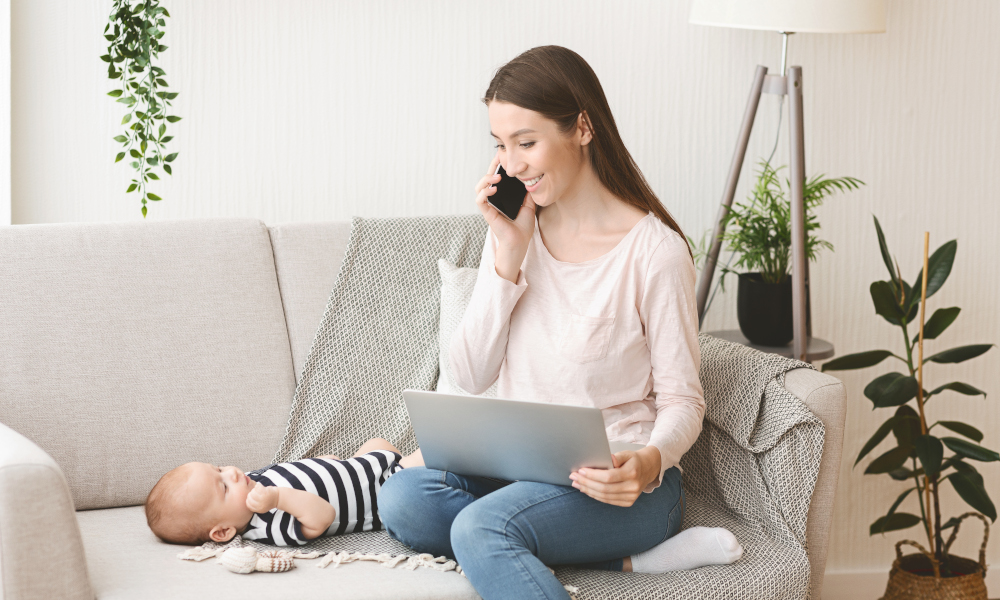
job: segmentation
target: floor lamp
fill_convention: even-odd
[[[807,324],[808,304],[806,289],[808,277],[808,261],[805,249],[805,212],[804,201],[805,167],[802,70],[800,66],[786,67],[788,36],[795,32],[818,33],[872,33],[885,31],[885,0],[693,0],[689,21],[694,24],[777,31],[782,34],[782,54],[780,75],[769,75],[766,68],[758,64],[728,176],[708,256],[698,284],[697,301],[700,323],[704,319],[709,292],[721,247],[722,223],[731,206],[761,94],[768,93],[789,97],[791,234],[793,315],[793,340],[790,356],[803,361],[832,356],[834,347],[825,342],[816,345],[814,353]]]

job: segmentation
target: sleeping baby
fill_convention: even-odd
[[[345,461],[331,455],[272,465],[258,474],[245,474],[234,466],[218,467],[205,463],[191,462],[175,468],[163,476],[152,489],[145,503],[147,521],[154,534],[166,543],[199,544],[209,541],[226,542],[238,534],[247,539],[280,546],[301,545],[316,537],[381,529],[377,508],[377,495],[385,479],[402,468],[424,464],[419,450],[404,458],[388,441],[376,438],[365,443],[352,458]]]

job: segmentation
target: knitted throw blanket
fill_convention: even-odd
[[[401,393],[406,388],[434,390],[438,373],[438,326],[441,284],[437,262],[442,257],[461,267],[478,267],[488,226],[480,214],[392,219],[370,219],[354,218],[345,256],[306,362],[292,404],[286,433],[273,462],[282,462],[324,454],[349,457],[368,439],[382,436],[407,455],[418,448]]]
[[[784,372],[809,365],[702,334],[700,378],[705,391],[707,407],[703,433],[682,459],[687,505],[684,526],[722,526],[733,532],[745,549],[743,558],[734,564],[654,575],[556,567],[556,575],[580,599],[766,599],[807,598],[811,570],[806,551],[806,521],[822,455],[825,432],[821,421],[783,385]],[[400,395],[404,388],[433,389],[437,375],[439,282],[436,261],[443,256],[459,266],[477,267],[487,226],[478,216],[376,220],[354,219],[346,256],[310,353],[293,402],[287,433],[274,461],[292,460],[315,454],[350,455],[368,438],[380,435],[408,453],[417,446]],[[321,538],[297,549],[303,552],[417,555],[380,531]],[[275,549],[237,539],[232,544]],[[220,548],[206,544],[206,551]]]

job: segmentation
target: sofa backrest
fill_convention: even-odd
[[[77,509],[139,505],[162,473],[189,460],[252,468],[267,465],[282,438],[294,389],[293,365],[268,230],[261,221],[246,219],[212,219],[141,223],[31,225],[0,227],[0,421],[34,441],[54,458],[67,476]]]
[[[340,269],[350,235],[351,225],[350,221],[282,224],[269,227],[278,281],[287,324],[296,381],[302,372],[306,358],[323,315],[334,283]]]

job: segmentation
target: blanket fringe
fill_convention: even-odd
[[[325,568],[331,565],[335,568],[343,564],[359,561],[377,562],[383,567],[394,568],[402,563],[404,569],[412,571],[420,567],[429,568],[443,572],[454,571],[464,577],[463,569],[456,561],[443,556],[435,557],[431,554],[407,555],[374,554],[339,552],[324,553],[317,551],[306,553],[299,550],[292,551],[270,551],[263,554],[257,552],[257,558],[284,559],[320,559],[317,563],[317,568]],[[221,558],[226,550],[235,549],[225,547],[214,549],[194,546],[176,555],[179,559],[199,562],[212,558]],[[570,585],[564,585],[572,600],[576,599],[580,588]],[[245,550],[251,547],[247,546],[237,550]],[[257,570],[265,570],[258,567]]]
[[[200,546],[198,547],[190,548],[178,554],[177,557],[183,560],[187,560],[199,562],[212,558],[220,558],[229,547],[225,546],[220,548],[212,549]],[[298,550],[293,551],[278,551],[285,557],[304,559],[314,559],[323,556],[323,552],[315,551],[307,553]]]
[[[443,572],[454,571],[464,576],[462,569],[456,561],[443,556],[435,557],[430,554],[411,555],[369,554],[357,552],[349,553],[344,551],[324,553],[317,551],[307,553],[299,550],[292,551],[272,551],[267,553],[269,558],[285,560],[298,559],[320,559],[315,566],[322,568],[332,565],[336,568],[342,564],[358,561],[378,562],[383,567],[394,568],[403,563],[404,569],[413,571],[421,566]],[[201,562],[211,558],[222,558],[225,551],[237,549],[230,547],[211,548],[201,546],[187,549],[176,556],[180,559]],[[249,546],[237,548],[243,550]],[[264,556],[258,552],[257,556]]]
[[[382,567],[393,568],[404,562],[403,568],[407,570],[414,570],[419,567],[424,567],[445,572],[454,570],[462,575],[461,567],[455,561],[443,556],[435,557],[430,554],[422,554],[413,556],[401,555],[393,556],[387,553],[377,554],[350,553],[342,551],[338,553],[329,553],[322,558],[316,566],[324,568],[332,564],[335,568],[343,564],[358,561],[370,561],[380,563]]]
[[[190,548],[178,554],[177,557],[183,560],[187,560],[199,562],[212,558],[220,557],[226,548],[210,549],[198,546],[198,547]]]

